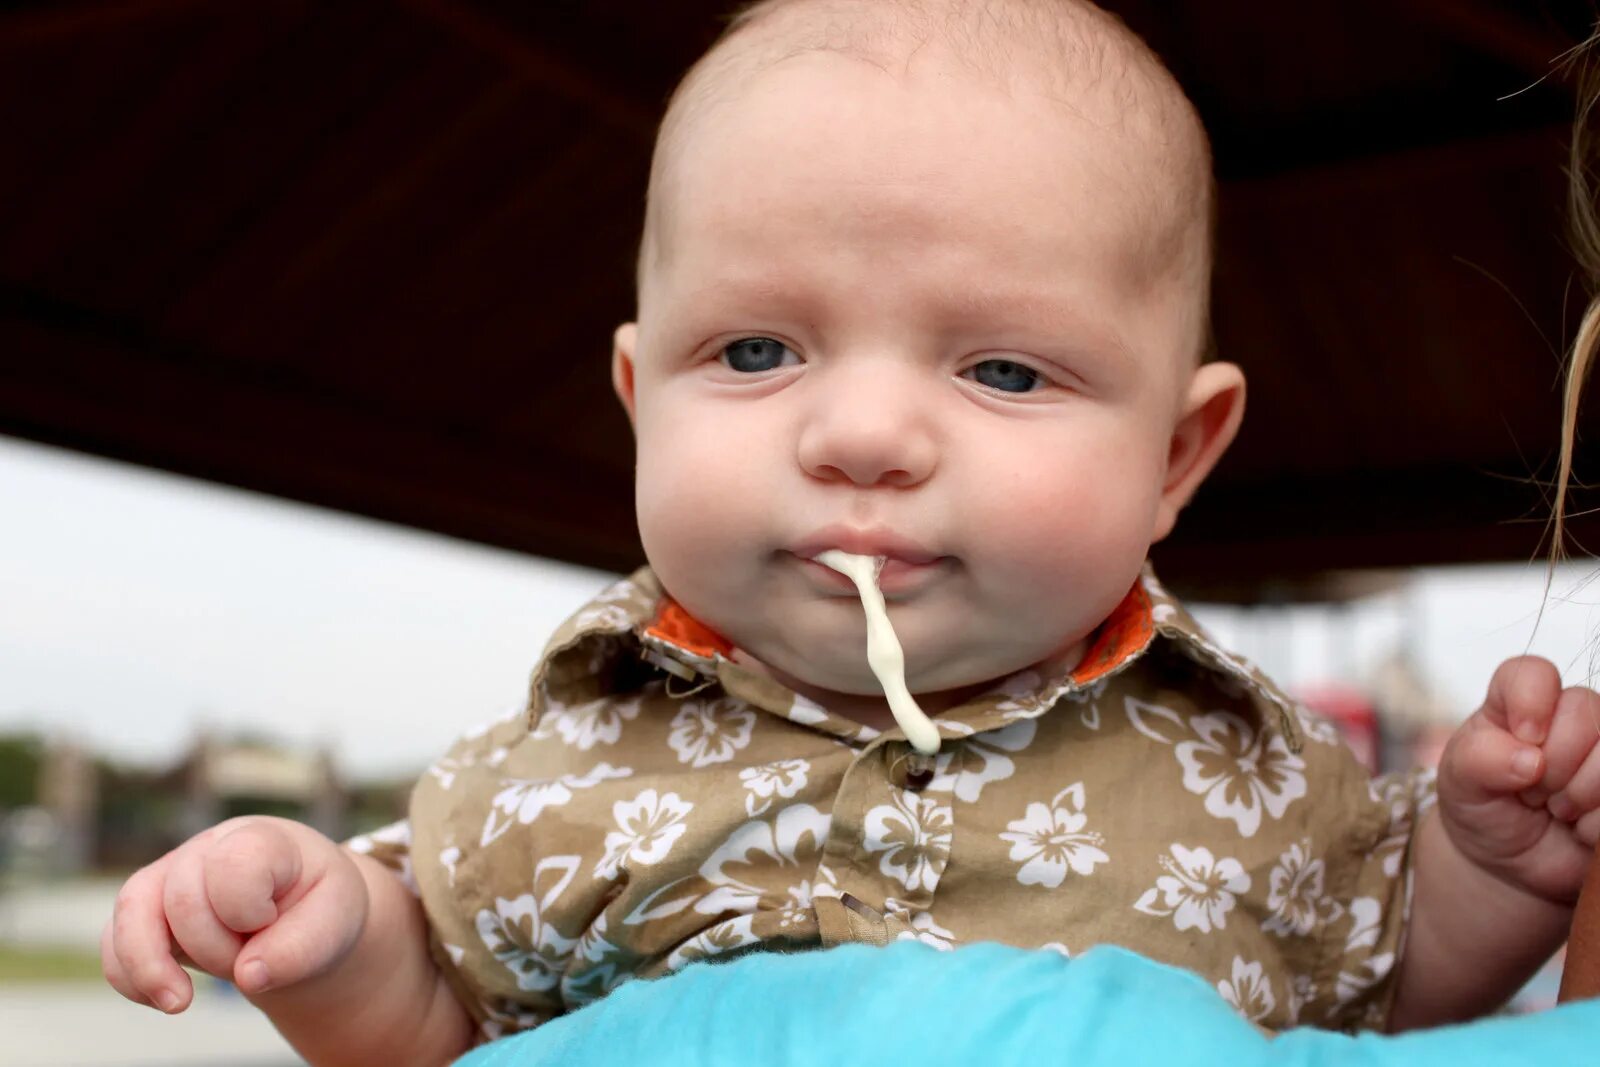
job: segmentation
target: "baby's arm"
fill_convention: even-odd
[[[1504,1003],[1561,942],[1593,851],[1600,818],[1592,813],[1600,799],[1600,697],[1587,688],[1562,689],[1556,667],[1541,659],[1526,656],[1502,664],[1491,681],[1485,703],[1452,737],[1439,767],[1439,806],[1422,821],[1415,844],[1412,921],[1402,956],[1391,1026],[1397,1029],[1473,1017]]]
[[[1415,842],[1414,887],[1410,923],[1399,965],[1398,985],[1389,1028],[1398,1031],[1475,1018],[1498,1008],[1523,985],[1562,942],[1571,919],[1572,908],[1511,885],[1484,870],[1456,848],[1436,808],[1424,816]]]
[[[430,958],[425,923],[419,903],[392,873],[370,858],[352,853],[305,826],[279,818],[245,818],[228,821],[199,835],[128,879],[102,940],[102,962],[107,979],[124,997],[176,1013],[191,1003],[194,986],[178,962],[180,956],[206,972],[234,981],[311,1065],[385,1063],[427,1065],[448,1063],[470,1047],[472,1024]]]

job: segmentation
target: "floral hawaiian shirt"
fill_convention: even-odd
[[[1147,571],[1093,638],[1082,663],[1050,674],[1025,670],[937,719],[943,746],[933,759],[917,755],[897,729],[880,731],[841,717],[733,661],[728,644],[693,620],[643,570],[604,591],[557,631],[534,674],[527,709],[457,743],[417,784],[408,821],[352,843],[401,871],[420,895],[432,929],[434,955],[487,1038],[533,1026],[596,999],[632,977],[662,975],[695,960],[756,948],[788,950],[912,938],[942,948],[984,940],[1073,954],[1110,942],[1202,974],[1248,1018],[1273,1031],[1304,1024],[1348,1029],[1385,1023],[1408,912],[1412,831],[1432,789],[1425,774],[1370,779],[1330,727],[1292,702],[1250,664],[1220,648]]]

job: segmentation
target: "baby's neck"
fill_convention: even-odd
[[[734,648],[730,658],[742,666],[772,678],[831,713],[880,731],[892,728],[897,724],[882,694],[852,694],[813,686],[771,667],[739,648]],[[925,714],[934,718],[973,699],[1003,681],[1002,676],[963,687],[930,693],[915,692],[916,701]],[[1087,640],[1083,640],[1035,665],[1034,669],[1047,674],[1063,667],[1075,667],[1087,649]]]

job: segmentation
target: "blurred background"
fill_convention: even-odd
[[[632,313],[632,262],[654,121],[676,77],[716,34],[726,3],[675,2],[76,0],[0,7],[0,1022],[10,1064],[293,1064],[273,1032],[221,983],[205,983],[192,1018],[174,1021],[123,1004],[98,981],[93,949],[119,879],[199,827],[241,811],[286,814],[344,835],[397,818],[414,775],[457,733],[514,705],[547,634],[612,575],[642,563],[631,513],[631,439],[608,386],[609,331]],[[1594,494],[1578,491],[1574,563],[1543,569],[1563,351],[1587,295],[1565,239],[1566,164],[1577,85],[1559,66],[1596,18],[1591,0],[1124,0],[1110,3],[1174,67],[1213,135],[1221,193],[1215,343],[1251,380],[1251,410],[1240,440],[1155,558],[1162,576],[1216,632],[1334,720],[1375,769],[1432,760],[1451,726],[1473,710],[1497,661],[1528,650],[1550,656],[1573,683],[1589,680],[1599,622],[1592,609]],[[1594,416],[1584,416],[1576,471],[1599,472]],[[1547,974],[1518,1003],[1536,1007],[1554,996]]]

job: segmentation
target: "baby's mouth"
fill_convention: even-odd
[[[952,557],[942,555],[929,547],[886,526],[860,527],[836,523],[819,529],[795,542],[785,553],[791,556],[814,587],[828,595],[855,597],[857,589],[848,577],[817,561],[817,557],[828,551],[838,551],[882,561],[878,574],[878,589],[891,600],[919,592],[955,562]]]
[[[925,563],[885,557],[878,573],[878,587],[887,598],[893,599],[906,596],[922,590],[948,568],[952,561],[949,557],[935,557]],[[809,581],[830,595],[854,598],[857,594],[856,586],[849,577],[811,558],[791,554]]]

